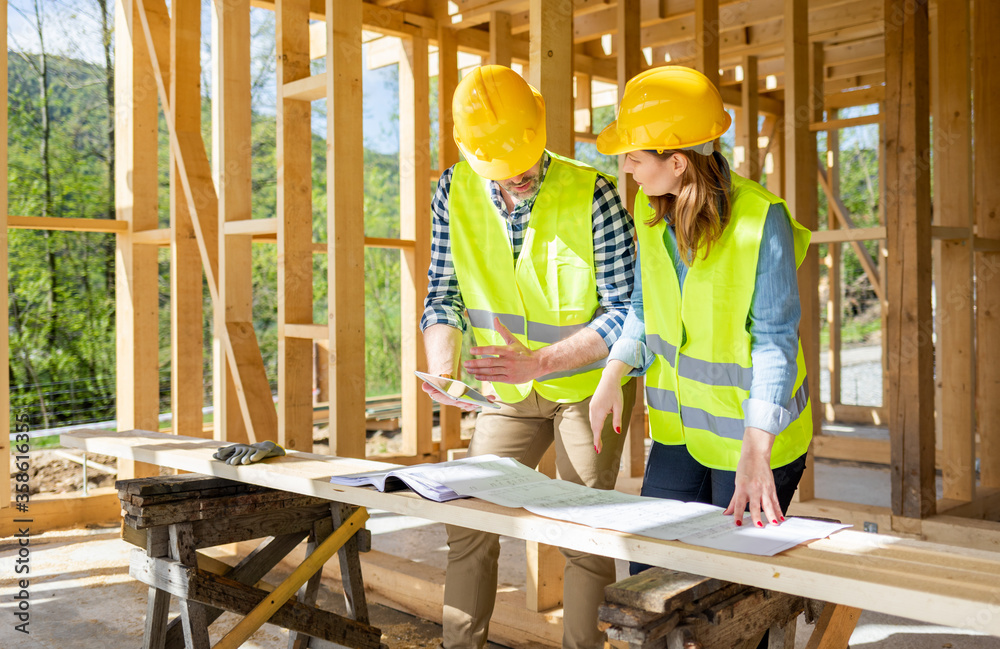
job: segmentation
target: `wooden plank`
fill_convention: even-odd
[[[574,122],[574,141],[585,141],[596,144],[596,136],[593,132],[592,82],[590,75],[584,74],[575,74]]]
[[[836,229],[840,219],[835,219],[828,224],[829,230],[820,230],[812,232],[810,244],[815,245],[826,243],[841,243],[867,241],[886,238],[886,229],[882,226],[867,228]],[[829,215],[834,218],[836,214],[835,208],[830,210]]]
[[[742,64],[745,83],[741,86],[742,100],[742,107],[740,113],[742,137],[735,145],[740,148],[741,152],[738,156],[734,150],[734,156],[742,158],[742,162],[737,168],[737,173],[758,182],[760,178],[760,164],[758,152],[758,137],[759,98],[757,85],[746,80],[755,80],[757,76],[757,56],[745,56]]]
[[[851,118],[835,119],[830,119],[813,123],[809,126],[811,131],[831,131],[857,126],[881,123],[883,120],[883,115],[879,114],[874,114]]]
[[[288,324],[313,323],[312,222],[312,137],[310,104],[289,98],[286,93],[277,105],[276,159],[278,171],[277,193],[278,291],[278,420],[277,441],[287,449],[312,450],[312,375],[300,369],[312,363],[312,341],[307,339],[287,336],[285,330]],[[275,7],[276,18],[277,84],[279,88],[310,77],[308,0],[277,0]]]
[[[186,597],[179,602],[180,610],[181,625],[186,648],[194,649],[208,649],[211,645],[208,633],[208,626],[205,605]],[[190,523],[171,525],[169,529],[169,546],[171,559],[190,569],[197,569],[197,561]],[[154,562],[163,560],[153,559]]]
[[[10,220],[8,212],[8,69],[7,50],[0,54],[0,134],[1,139],[0,144],[0,280],[5,286],[9,286],[8,249],[8,228]],[[8,414],[8,430],[13,433],[24,423],[14,416],[10,408],[10,364],[9,325],[9,292],[5,299],[5,310],[0,316],[0,355],[3,364],[0,368],[4,375],[0,380],[0,409]],[[3,435],[0,439],[0,511],[12,506],[10,477],[11,443],[9,435]],[[7,18],[5,10],[0,18],[0,24],[6,34]]]
[[[925,161],[929,159],[928,12],[926,0],[885,0],[885,14],[901,17],[887,24],[886,45],[886,217],[890,266],[885,294],[888,301],[889,422],[892,447],[892,508],[894,514],[916,519],[934,514],[936,500],[934,474],[933,354],[931,300],[930,171]]]
[[[219,223],[225,235],[239,235],[278,234],[279,224],[277,218],[270,218],[256,219],[244,218],[223,223]]]
[[[125,223],[130,230],[154,229],[158,226],[157,127],[157,108],[153,65],[146,41],[140,35],[137,5],[130,0],[116,3],[116,34],[135,34],[133,38],[122,37],[115,40],[115,102],[126,108],[115,111],[115,185],[116,219]],[[149,246],[134,246],[127,232],[116,236],[116,417],[121,426],[157,429],[159,424],[158,337],[158,280],[157,249]],[[121,460],[118,467],[120,477],[152,475],[156,467],[137,466]]]
[[[784,122],[787,157],[784,161],[784,195],[793,218],[810,230],[818,229],[815,173],[817,168],[815,135],[809,131],[808,124],[822,108],[810,104],[810,46],[808,42],[808,7],[794,0],[785,0],[784,6],[786,77]],[[819,387],[819,349],[818,252],[811,246],[798,271],[798,282],[801,307],[800,340],[804,355],[812,409],[814,437],[820,432]],[[807,468],[800,481],[796,496],[797,500],[809,500],[814,494],[812,463],[807,461]],[[802,114],[810,115],[810,120],[801,119]],[[813,63],[818,63],[814,54]]]
[[[370,534],[363,548],[359,542],[359,538],[367,534],[367,530],[362,530],[346,541],[338,553],[341,577],[346,607],[350,618],[364,624],[370,624],[359,552],[370,550]],[[355,508],[334,502],[331,506],[332,522],[333,526],[338,528],[345,523],[354,512]]]
[[[32,534],[99,523],[110,523],[120,519],[120,508],[117,492],[112,488],[90,488],[86,497],[80,493],[50,494],[36,494],[31,497],[29,509],[31,521],[30,526]],[[22,528],[24,523],[17,523],[11,509],[5,509],[4,516],[0,517],[0,536],[11,537],[17,532],[19,524]]]
[[[7,227],[13,229],[30,229],[56,231],[96,232],[121,234],[128,232],[130,227],[128,222],[124,220],[114,220],[83,218],[53,217],[23,216],[7,215]]]
[[[132,241],[133,245],[154,245],[164,247],[171,245],[172,233],[171,228],[158,228],[156,229],[136,231],[132,233]]]
[[[539,517],[522,510],[505,508],[474,499],[437,503],[404,492],[382,493],[369,489],[329,484],[329,476],[374,469],[382,463],[295,452],[263,463],[234,467],[210,459],[216,445],[211,441],[134,430],[126,433],[83,430],[61,436],[64,446],[154,462],[158,464],[363,506],[402,512],[419,517],[535,541],[547,541],[564,547],[628,560],[638,558],[652,565],[685,569],[696,574],[807,597],[815,597],[868,610],[921,618],[926,622],[976,628],[982,632],[1000,635],[1000,619],[976,620],[968,618],[969,607],[986,606],[995,600],[1000,554],[969,550],[852,531],[840,531],[825,541],[815,541],[771,557],[750,556],[646,538]]]
[[[213,88],[219,89],[212,96],[212,172],[218,192],[218,227],[224,234],[219,243],[219,304],[225,306],[213,310],[213,376],[216,387],[213,391],[213,436],[220,441],[245,442],[249,439],[225,342],[227,318],[245,322],[252,321],[251,242],[249,237],[237,236],[229,229],[251,221],[251,150],[245,145],[251,138],[250,107],[244,98],[250,94],[249,2],[240,0],[224,6],[213,2],[212,25],[213,51],[219,52],[212,60]]]
[[[695,46],[694,51],[695,63],[694,67],[703,73],[714,85],[719,86],[720,40],[719,0],[695,0],[694,24]]]
[[[415,241],[414,248],[402,251],[400,270],[401,346],[400,368],[401,373],[403,453],[422,456],[432,452],[432,402],[421,389],[422,381],[414,375],[414,370],[427,371],[427,365],[420,325],[427,289],[427,269],[430,265],[431,229],[429,172],[430,164],[428,45],[425,39],[406,39],[400,44],[403,50],[399,64],[400,131],[400,237]]]
[[[641,573],[618,581],[605,588],[605,601],[654,613],[669,613],[697,599],[708,596],[729,584],[725,582],[684,572],[662,568],[652,568]]]
[[[202,355],[204,343],[202,273],[194,226],[180,185],[174,151],[169,152],[170,192],[170,329],[172,430],[186,436],[203,436],[204,383]],[[170,103],[174,109],[177,128],[190,131],[201,129],[201,65],[200,61],[201,9],[199,0],[176,0],[171,17],[170,32]]]
[[[845,606],[828,604],[825,608],[807,644],[805,649],[841,649],[847,647],[849,639],[857,624],[861,609]]]
[[[511,17],[509,13],[502,11],[492,11],[489,15],[490,53],[486,63],[492,65],[501,65],[509,67],[512,61],[511,42]]]
[[[315,341],[329,340],[329,326],[326,324],[295,324],[289,323],[285,325],[285,337]]]
[[[363,275],[357,270],[364,267],[364,242],[362,52],[360,46],[363,10],[362,3],[340,3],[337,9],[338,21],[326,21],[327,63],[327,185],[328,285],[330,420],[330,453],[343,457],[363,457],[365,453],[364,416],[364,345],[359,343],[365,339],[364,312],[365,295]],[[334,15],[334,0],[325,0],[326,15]]]
[[[1000,54],[989,45],[989,27],[1000,24],[1000,5],[982,2],[975,4],[974,50],[974,135],[977,153],[974,168],[975,200],[975,221],[979,238],[1000,239],[1000,219],[995,208],[1000,202],[1000,191],[991,180],[1000,169],[1000,155],[995,151],[1000,142],[1000,131],[995,96],[1000,83]],[[1000,357],[1000,279],[997,272],[1000,267],[1000,252],[995,248],[991,251],[977,252],[975,256],[976,294],[976,329],[977,351],[976,376],[976,423],[982,446],[980,459],[981,483],[983,487],[1000,487],[1000,399],[995,398],[1000,391],[1000,365],[992,360]]]
[[[326,94],[326,71],[287,81],[280,86],[283,99],[305,102],[315,101],[324,98]]]
[[[546,110],[547,150],[573,158],[573,77],[574,69],[572,39],[572,3],[555,0],[530,0],[529,82],[545,98]]]
[[[829,245],[827,254],[828,264],[828,299],[827,303],[828,347],[827,367],[830,379],[830,404],[841,403],[841,315],[842,303],[841,260],[842,246],[839,242]],[[839,131],[835,129],[827,132],[827,158],[826,171],[830,186],[830,196],[840,197],[839,151]],[[827,220],[828,229],[835,232],[839,224],[828,199]],[[838,109],[832,109],[829,114],[832,121],[838,118]]]
[[[938,10],[936,20],[936,74],[932,79],[934,115],[934,155],[939,163],[933,175],[935,220],[938,226],[963,230],[955,240],[934,243],[940,276],[936,280],[937,350],[941,402],[936,421],[942,425],[941,457],[944,498],[971,502],[975,495],[975,378],[973,264],[972,239],[972,171],[971,72],[970,52],[971,46],[970,1],[948,2],[947,11]],[[938,236],[938,227],[932,226],[932,237]]]
[[[813,438],[813,448],[814,456],[818,458],[852,461],[890,465],[890,449],[888,440],[883,440],[830,435],[822,434]]]

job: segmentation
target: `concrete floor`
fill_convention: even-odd
[[[119,540],[115,527],[46,533],[32,539],[30,561],[30,635],[14,631],[17,587],[13,565],[18,551],[14,539],[0,539],[0,649],[120,649],[141,647],[147,588],[129,577],[127,565],[131,547]],[[1000,649],[1000,639],[865,611],[851,640],[850,647],[889,649]],[[374,511],[368,525],[373,534],[373,549],[415,559],[434,567],[444,568],[446,554],[444,526],[412,518]],[[816,496],[876,505],[888,505],[888,471],[882,468],[819,462],[816,467]],[[383,642],[391,649],[420,649],[436,647],[440,637],[440,626],[385,607],[372,605],[372,623],[384,630]],[[503,539],[500,582],[514,586],[524,585],[524,541]],[[275,649],[287,647],[287,632],[267,624],[244,645],[250,649]],[[211,627],[213,642],[218,640],[238,619],[227,613]],[[319,605],[331,611],[340,608],[340,595],[330,588],[323,588]],[[812,629],[800,619],[796,645],[803,648]],[[267,579],[274,584],[291,568],[281,565]],[[623,561],[619,563],[619,576],[628,573]],[[877,429],[856,434],[879,435]],[[178,614],[176,603],[172,602],[171,615]]]

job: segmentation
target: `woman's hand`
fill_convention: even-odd
[[[621,386],[621,379],[631,368],[620,361],[610,361],[602,373],[601,379],[597,388],[590,401],[589,414],[594,440],[595,450],[598,454],[602,448],[602,431],[608,414],[612,414],[612,421],[615,432],[621,434],[621,417],[623,409],[623,396]]]
[[[723,515],[733,515],[737,525],[741,525],[743,516],[748,503],[753,526],[762,527],[769,522],[776,525],[784,520],[777,496],[773,475],[770,466],[771,451],[775,436],[761,429],[748,427],[745,432],[742,444],[741,456],[737,466],[734,495]]]

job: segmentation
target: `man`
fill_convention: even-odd
[[[623,208],[613,182],[591,168],[546,152],[544,101],[520,76],[504,66],[486,66],[475,69],[460,82],[453,98],[454,136],[466,159],[442,174],[433,203],[433,240],[428,292],[422,322],[429,373],[458,377],[465,310],[478,342],[465,366],[501,407],[479,415],[468,454],[510,456],[533,468],[554,440],[560,478],[600,489],[614,488],[625,432],[606,425],[599,453],[589,425],[588,406],[610,347],[619,336],[629,304],[635,258],[632,219]],[[443,618],[445,649],[485,647],[496,594],[499,536],[449,525],[449,550]],[[615,579],[614,560],[564,549],[564,648],[603,648],[604,636],[597,628],[597,611],[605,586]],[[425,384],[423,389],[440,403],[471,409]],[[624,386],[624,402],[632,407],[634,381]]]

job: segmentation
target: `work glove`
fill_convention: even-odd
[[[248,465],[262,460],[269,457],[285,456],[286,452],[282,447],[271,441],[263,441],[251,445],[239,443],[219,448],[212,456],[231,465]]]

